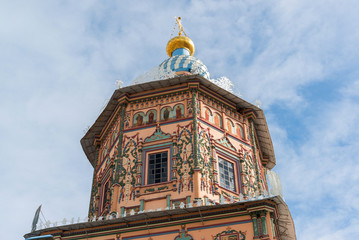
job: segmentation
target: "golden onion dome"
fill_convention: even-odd
[[[188,50],[192,57],[195,51],[195,47],[193,41],[189,38],[185,36],[176,36],[168,41],[166,49],[166,51],[169,57],[171,57],[173,52],[177,49],[179,49],[183,48]]]

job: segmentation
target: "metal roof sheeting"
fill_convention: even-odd
[[[228,204],[224,204],[216,205],[195,207],[179,209],[164,210],[160,211],[147,212],[130,216],[122,217],[114,219],[109,220],[95,221],[79,223],[68,225],[52,227],[35,231],[27,234],[24,236],[25,238],[39,235],[43,233],[49,232],[53,232],[74,231],[89,228],[99,228],[105,226],[116,224],[136,222],[145,220],[149,221],[154,218],[167,218],[172,219],[176,217],[176,215],[181,215],[191,213],[197,213],[195,212],[203,213],[208,210],[219,210],[229,208],[235,206],[239,207],[246,203],[260,204],[266,200],[270,200],[274,201],[277,205],[278,213],[278,224],[280,239],[285,240],[296,240],[296,236],[294,224],[293,220],[288,207],[284,201],[280,196],[273,196],[275,197],[270,197],[259,200],[253,200]],[[205,215],[211,215],[210,213]],[[36,239],[35,237],[30,239]],[[166,221],[165,219],[161,221]]]

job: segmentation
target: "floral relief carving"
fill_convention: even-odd
[[[163,132],[159,126],[157,126],[155,132],[150,136],[145,139],[145,142],[149,142],[165,139],[167,139],[171,137],[171,135]]]
[[[205,191],[208,193],[214,193],[214,188],[213,183],[214,179],[213,172],[213,158],[211,148],[211,142],[208,133],[204,130],[202,130],[199,134],[199,139],[198,146],[199,144],[198,152],[199,160],[199,165],[201,173],[201,190]]]
[[[216,140],[216,142],[225,147],[232,150],[232,151],[236,151],[236,149],[230,141],[227,136],[225,136],[221,138]]]
[[[125,146],[123,152],[121,161],[121,165],[119,181],[120,189],[121,187],[119,201],[123,201],[128,202],[128,200],[135,200],[135,192],[136,178],[138,173],[136,165],[138,161],[138,156],[137,143],[131,138],[124,142]]]
[[[178,182],[178,192],[184,191],[189,191],[189,190],[193,191],[193,184],[192,180],[193,174],[194,159],[193,148],[193,144],[192,133],[185,127],[183,127],[180,132],[177,143],[177,148],[176,159],[177,157],[176,165],[176,169]]]
[[[258,185],[257,181],[255,164],[253,160],[249,155],[247,152],[244,156],[244,159],[242,163],[243,188],[243,192],[245,196],[255,197],[253,196],[255,196],[257,191],[258,191]]]
[[[93,191],[92,189],[91,202],[89,213],[89,217],[91,218],[96,215],[96,213],[98,209],[98,201],[99,197],[98,192],[98,187],[97,180],[93,185],[92,187]]]

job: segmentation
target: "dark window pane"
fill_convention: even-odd
[[[223,159],[219,158],[219,160],[220,184],[221,186],[226,188],[232,191],[235,191],[234,180],[234,171],[233,164]]]
[[[149,156],[148,175],[148,184],[156,183],[165,182],[167,181],[168,161],[168,153],[166,152],[161,153],[150,154]]]

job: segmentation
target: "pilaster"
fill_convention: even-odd
[[[122,153],[123,149],[122,148],[123,142],[124,122],[123,120],[125,116],[127,104],[128,104],[128,101],[126,96],[123,96],[123,97],[119,99],[120,109],[120,119],[119,140],[117,151],[117,155],[115,159],[115,169],[113,173],[113,184],[117,184],[119,183],[120,171],[122,167],[121,161],[122,157]]]
[[[256,177],[258,186],[259,194],[262,194],[263,192],[262,186],[261,184],[262,180],[261,175],[261,171],[258,156],[257,141],[254,130],[254,120],[252,116],[249,120],[250,131],[252,142],[253,155],[255,160],[256,166]]]
[[[196,87],[191,87],[192,99],[192,105],[193,123],[193,145],[194,163],[194,169],[197,170],[199,166],[198,165],[198,118],[197,100],[197,96],[198,88]]]

